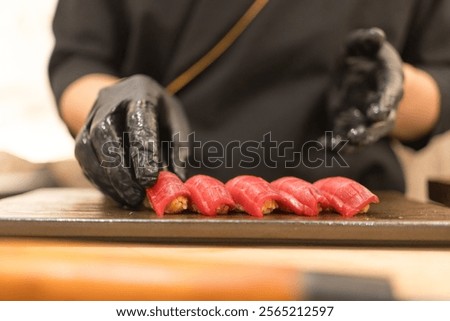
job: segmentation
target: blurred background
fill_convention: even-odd
[[[53,37],[51,31],[51,21],[57,0],[17,0],[2,2],[0,13],[0,39],[2,46],[0,54],[0,150],[12,153],[34,162],[45,162],[66,159],[72,156],[73,143],[63,124],[56,113],[47,77],[47,61],[53,45]]]
[[[15,1],[2,1],[0,5],[0,41],[2,48],[0,54],[0,198],[39,187],[67,185],[87,185],[73,160],[73,140],[60,119],[56,111],[47,76],[47,63],[53,44],[51,24],[57,0],[17,0]]]
[[[73,141],[56,111],[47,76],[47,63],[53,44],[53,36],[51,30],[51,23],[57,0],[14,0],[0,3],[0,42],[2,46],[0,55],[0,197],[43,186],[87,186],[73,158]],[[427,200],[427,179],[431,177],[450,176],[450,133],[434,139],[428,147],[420,152],[413,152],[396,143],[396,149],[404,166],[407,180],[407,196],[421,200]]]

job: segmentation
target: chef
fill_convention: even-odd
[[[154,185],[160,170],[167,167],[184,179],[200,172],[225,181],[239,174],[252,174],[271,180],[284,176],[296,176],[311,181],[328,176],[340,175],[352,178],[372,189],[387,189],[404,191],[405,185],[401,167],[391,147],[392,140],[396,139],[416,149],[424,147],[431,137],[450,129],[450,1],[416,0],[388,1],[258,0],[205,1],[199,0],[59,0],[54,20],[55,45],[49,65],[50,81],[61,116],[76,139],[76,157],[85,174],[95,186],[122,205],[135,207],[143,201],[146,187]]]

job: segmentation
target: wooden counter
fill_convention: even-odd
[[[310,272],[384,278],[389,281],[395,298],[405,300],[450,300],[450,251],[446,249],[348,248],[315,247],[195,246],[110,243],[35,240],[1,239],[0,244],[0,299],[5,300],[167,300],[183,299],[196,300],[286,300],[301,299],[300,286],[302,273]]]
[[[216,220],[190,215],[159,219],[147,211],[133,212],[118,209],[93,190],[45,190],[0,201],[0,299],[7,300],[205,300],[289,300],[306,298],[304,291],[309,273],[378,278],[390,283],[395,298],[405,300],[415,299],[450,300],[450,255],[448,230],[450,218],[450,209],[441,206],[411,202],[395,194],[383,194],[381,204],[366,215],[345,221],[337,215],[327,214],[314,220],[278,214],[260,220],[237,215]],[[191,235],[195,242],[187,242]],[[327,242],[317,242],[321,238]]]

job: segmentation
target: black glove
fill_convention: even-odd
[[[187,137],[189,130],[187,119],[179,102],[149,77],[141,75],[137,75],[123,80],[116,84],[101,90],[94,106],[84,126],[76,138],[75,155],[86,177],[103,192],[122,205],[133,207],[139,206],[145,197],[145,188],[152,186],[156,181],[160,169],[165,165],[169,165],[170,169],[185,180],[185,165],[188,155]],[[161,149],[161,141],[169,142]]]
[[[390,133],[395,123],[397,106],[403,95],[403,67],[401,58],[395,49],[388,42],[383,31],[377,28],[355,30],[347,39],[344,55],[339,64],[328,99],[327,109],[328,121],[333,132],[332,141],[327,140],[327,146],[332,147],[344,141],[348,141],[348,147],[357,147],[371,144]]]

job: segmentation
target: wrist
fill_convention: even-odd
[[[440,94],[438,86],[435,80],[428,73],[409,64],[403,64],[404,78],[404,95],[398,106],[396,123],[393,131],[392,136],[402,141],[413,141],[424,137],[432,131],[438,120],[440,112]]]
[[[76,135],[80,130],[84,124],[88,115],[98,96],[99,91],[104,88],[114,84],[119,80],[117,77],[105,74],[88,74],[76,80],[65,89],[61,97],[59,104],[62,118],[71,132]]]

